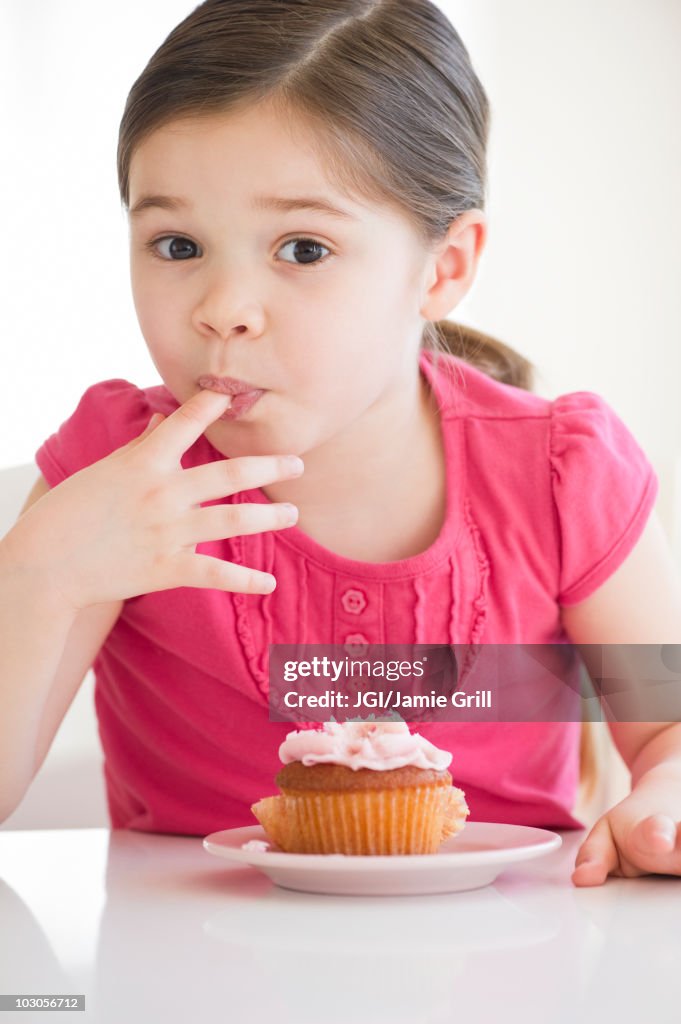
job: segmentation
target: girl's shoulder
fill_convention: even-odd
[[[527,532],[524,543],[530,551],[547,550],[552,546],[547,539],[555,535],[560,561],[559,602],[566,605],[582,601],[619,565],[639,537],[655,503],[660,483],[652,463],[624,421],[600,395],[589,391],[571,392],[551,400],[497,381],[453,356],[444,361],[438,385],[443,420],[463,439],[469,497],[481,516],[481,505],[497,500],[503,507],[494,511]],[[539,545],[532,538],[538,533],[542,536]]]
[[[440,367],[435,372],[429,359],[424,361],[423,368],[437,393],[443,418],[459,418],[495,421],[544,422],[538,434],[549,438],[551,455],[558,458],[572,448],[581,448],[586,443],[612,449],[626,456],[640,450],[631,432],[609,403],[597,393],[585,390],[567,393],[551,399],[499,381],[456,356],[440,356]],[[529,429],[537,436],[536,424]]]
[[[164,385],[141,388],[124,379],[108,379],[94,384],[87,388],[70,414],[36,452],[35,461],[49,484],[53,486],[72,474],[105,457],[129,442],[143,431],[154,412],[161,412],[166,416],[179,405]]]
[[[97,382],[86,389],[79,402],[76,411],[84,416],[104,404],[109,412],[112,423],[122,417],[129,417],[133,415],[150,416],[155,412],[161,412],[166,415],[178,407],[178,403],[164,385],[156,385],[142,388],[125,379],[114,378]]]

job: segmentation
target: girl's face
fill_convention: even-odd
[[[200,121],[179,121],[154,132],[135,151],[130,168],[130,228],[132,292],[140,327],[160,376],[178,402],[184,402],[201,388],[197,380],[205,375],[236,378],[266,391],[251,409],[234,419],[216,421],[206,433],[213,446],[226,455],[310,452],[332,439],[365,439],[408,399],[413,404],[423,318],[419,314],[427,268],[426,255],[408,221],[396,209],[354,201],[332,188],[301,123],[294,128],[265,103],[253,108]],[[166,198],[134,211],[149,196]]]

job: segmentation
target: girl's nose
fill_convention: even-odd
[[[254,295],[254,285],[245,281],[241,275],[222,272],[214,277],[210,283],[206,285],[195,307],[193,316],[196,328],[201,333],[208,335],[218,334],[222,338],[238,335],[248,334],[256,337],[262,334],[265,324],[265,314],[262,303]]]

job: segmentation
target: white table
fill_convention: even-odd
[[[193,1024],[207,1020],[243,1024],[411,1024],[573,1022],[678,1024],[681,1019],[681,879],[651,876],[632,880],[609,879],[603,887],[576,890],[569,879],[582,832],[563,832],[564,847],[549,856],[506,871],[492,887],[462,894],[371,898],[318,896],[282,890],[251,868],[228,864],[204,852],[200,839],[97,829],[0,832],[0,993],[86,994],[85,1012],[0,1012],[0,1024],[16,1021]]]

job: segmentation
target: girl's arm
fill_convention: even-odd
[[[35,774],[35,751],[42,710],[48,698],[66,641],[76,620],[76,614],[51,586],[49,568],[31,566],[7,550],[8,537],[0,540],[0,822],[4,821],[19,804]],[[72,697],[81,680],[69,681],[68,691]]]
[[[0,776],[0,824],[4,821],[18,805],[44,761],[59,727],[81,684],[122,609],[123,601],[96,604],[76,612],[65,603],[51,585],[48,565],[31,565],[25,549],[19,548],[20,558],[11,552],[12,530],[0,542],[0,749],[3,755]],[[19,518],[51,489],[42,474],[36,482],[19,514]]]
[[[128,598],[178,587],[196,587],[248,593],[268,593],[273,589],[267,573],[197,551],[203,542],[291,526],[295,519],[284,504],[225,503],[219,499],[300,474],[302,467],[281,456],[253,456],[221,460],[184,470],[180,457],[229,406],[229,396],[202,390],[191,397],[154,430],[154,416],[143,432],[126,444],[49,488],[47,482],[36,485],[14,527],[0,541],[0,823],[18,806],[43,759],[78,686]]]
[[[601,884],[609,874],[631,876],[648,873],[681,874],[681,724],[677,722],[640,722],[609,722],[612,738],[632,774],[632,793],[598,820],[577,853],[573,881],[578,885]],[[681,653],[681,580],[659,518],[653,512],[637,544],[620,568],[592,595],[580,604],[562,609],[562,619],[567,634],[575,645],[608,644],[678,645]]]

